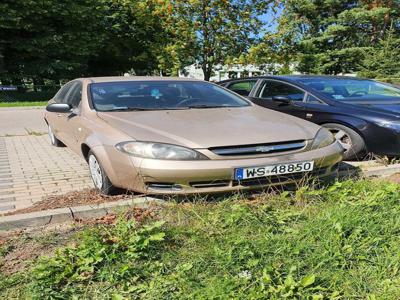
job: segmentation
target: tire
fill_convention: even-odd
[[[322,126],[329,130],[335,137],[338,142],[342,145],[345,150],[343,154],[343,160],[355,160],[360,159],[364,157],[366,153],[366,146],[364,140],[357,132],[350,128],[340,124],[332,123],[321,124]]]
[[[53,130],[52,130],[50,125],[48,125],[48,133],[50,140],[51,144],[56,147],[64,147],[65,145],[58,139],[57,138],[54,133]]]
[[[92,151],[89,151],[88,156],[88,161],[90,173],[95,187],[100,193],[105,195],[109,195],[116,191],[116,189],[111,182],[97,158]]]

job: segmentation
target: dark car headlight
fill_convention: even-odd
[[[317,133],[312,143],[311,148],[313,150],[324,147],[328,146],[335,142],[335,138],[331,132],[325,128],[321,128]]]
[[[123,142],[116,145],[117,149],[130,155],[143,158],[159,159],[166,160],[205,160],[210,159],[203,154],[192,149],[181,146],[169,144],[162,143],[148,142],[142,142],[130,141],[128,142]]]

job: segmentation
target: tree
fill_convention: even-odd
[[[277,21],[279,25],[276,31],[272,32],[266,32],[262,38],[249,49],[247,57],[248,62],[262,66],[265,65],[269,73],[287,74],[291,72],[291,64],[296,56],[296,52],[295,48],[296,42],[296,23],[289,20],[281,15]]]
[[[83,0],[79,1],[69,0],[60,1],[52,0],[35,1],[31,0],[3,0],[0,4],[0,57],[0,81],[18,84],[25,79],[30,79],[39,84],[46,79],[57,81],[61,79],[69,79],[82,76],[101,75],[120,75],[128,71],[133,71],[138,74],[151,74],[157,67],[157,58],[168,36],[163,27],[163,23],[160,16],[168,17],[163,4],[169,0]]]
[[[152,74],[158,67],[158,58],[161,52],[165,51],[163,47],[170,37],[163,24],[170,22],[170,16],[168,15],[169,5],[169,0],[100,0],[106,8],[102,22],[100,32],[104,32],[103,42],[89,59],[88,72],[89,75],[120,75],[128,71],[133,72],[138,75],[143,75]]]
[[[212,75],[213,68],[216,64],[223,63],[228,59],[233,57],[237,57],[246,52],[255,39],[259,31],[262,27],[262,22],[259,18],[268,8],[273,1],[256,0],[170,0],[173,5],[175,19],[181,21],[177,29],[182,33],[175,36],[179,37],[184,32],[184,36],[192,40],[184,40],[193,47],[190,49],[192,61],[197,61],[201,65],[204,75],[204,80],[209,80]]]
[[[291,59],[297,63],[299,71],[307,73],[315,73],[334,74],[356,72],[362,69],[368,53],[380,44],[381,40],[386,36],[391,23],[394,37],[400,35],[400,2],[396,0],[392,1],[366,0],[312,0],[308,1],[298,0],[285,0],[278,33],[274,40],[281,41],[280,46],[286,59]]]
[[[98,28],[105,8],[98,5],[98,1],[92,0],[75,1],[71,0],[62,1],[45,0],[41,1],[3,0],[0,5],[0,43],[3,59],[3,68],[1,76],[2,81],[8,80],[14,83],[20,83],[22,79],[28,77],[40,82],[44,78],[55,79],[73,77],[78,76],[84,72],[86,58],[96,51],[103,40],[104,34]]]
[[[378,78],[382,79],[387,78],[400,78],[400,37],[396,36],[393,30],[390,30],[383,39],[380,40],[376,46],[366,53],[364,62],[359,75],[366,77],[373,78]]]

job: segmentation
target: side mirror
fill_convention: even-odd
[[[59,103],[54,103],[47,105],[46,110],[49,112],[62,113],[66,113],[71,112],[72,108],[69,104]]]
[[[283,104],[290,104],[291,100],[289,97],[285,96],[273,96],[272,99],[273,101],[282,103]]]

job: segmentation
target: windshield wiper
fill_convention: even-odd
[[[229,106],[213,105],[192,105],[190,106],[186,106],[181,108],[190,109],[201,109],[216,108],[220,108],[231,107],[233,106]]]
[[[147,109],[135,107],[116,107],[118,108],[107,109],[109,110],[104,110],[104,112],[122,111],[140,111],[147,110]]]
[[[132,107],[117,107],[119,108],[115,108],[108,110],[104,110],[104,112],[108,112],[123,111],[148,111],[165,110],[177,110],[186,109],[184,108],[176,107],[154,108],[150,108]]]

